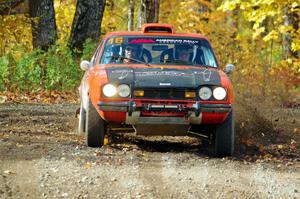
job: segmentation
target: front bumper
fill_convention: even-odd
[[[136,103],[132,101],[127,101],[129,102],[98,102],[98,105],[101,111],[106,111],[127,112],[130,116],[133,112],[138,111],[147,111],[168,112],[166,111],[175,112],[183,112],[187,113],[190,112],[194,112],[197,117],[201,112],[216,113],[226,113],[230,112],[232,108],[231,104],[205,104],[198,102],[195,103],[191,105],[181,104],[148,104],[137,105]]]
[[[231,104],[203,104],[199,102],[191,103],[163,104],[159,104],[148,102],[140,102],[128,101],[126,102],[98,102],[99,109],[104,113],[103,115],[105,120],[113,122],[116,121],[116,117],[124,117],[120,121],[133,125],[149,125],[153,124],[160,125],[158,124],[164,125],[168,124],[172,125],[176,124],[179,125],[183,125],[187,126],[191,124],[212,123],[221,123],[226,118],[227,114],[232,109]],[[150,115],[145,115],[145,113],[149,113],[150,111]],[[115,114],[119,112],[121,114]]]

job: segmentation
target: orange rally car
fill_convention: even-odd
[[[214,53],[208,40],[203,36],[196,34],[177,34],[172,26],[167,24],[145,24],[140,32],[112,32],[106,35],[97,47],[90,62],[82,60],[81,67],[85,72],[79,89],[81,102],[78,131],[86,134],[87,145],[91,147],[101,147],[104,143],[105,134],[113,128],[131,126],[138,135],[168,135],[172,136],[187,135],[201,136],[204,142],[208,142],[212,145],[217,156],[225,156],[232,155],[234,147],[234,116],[232,107],[233,99],[232,87],[227,74],[233,71],[234,67],[231,63],[227,65],[224,73],[220,68]]]

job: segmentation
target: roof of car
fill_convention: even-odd
[[[176,33],[175,30],[172,25],[166,24],[151,23],[149,24],[144,24],[141,30],[142,31],[120,31],[110,32],[106,34],[106,37],[115,36],[121,36],[119,35],[128,36],[161,36],[180,37],[188,37],[199,38],[208,40],[207,38],[202,35],[193,33]]]

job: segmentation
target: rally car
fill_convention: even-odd
[[[166,24],[145,24],[139,32],[111,32],[104,37],[95,50],[91,61],[82,61],[81,67],[85,72],[79,90],[81,102],[79,118],[78,131],[86,134],[87,145],[91,147],[103,147],[105,134],[113,128],[131,126],[138,135],[168,135],[172,136],[187,135],[201,136],[204,141],[214,146],[216,156],[227,156],[232,155],[234,147],[234,115],[232,106],[233,100],[232,86],[226,74],[233,71],[234,65],[227,65],[223,73],[220,67],[208,39],[198,34],[189,34],[175,33],[173,26]]]

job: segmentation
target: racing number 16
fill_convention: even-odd
[[[115,38],[111,38],[109,41],[110,44],[115,44],[113,43],[118,44],[122,44],[123,42],[123,38],[121,37],[117,37]]]

